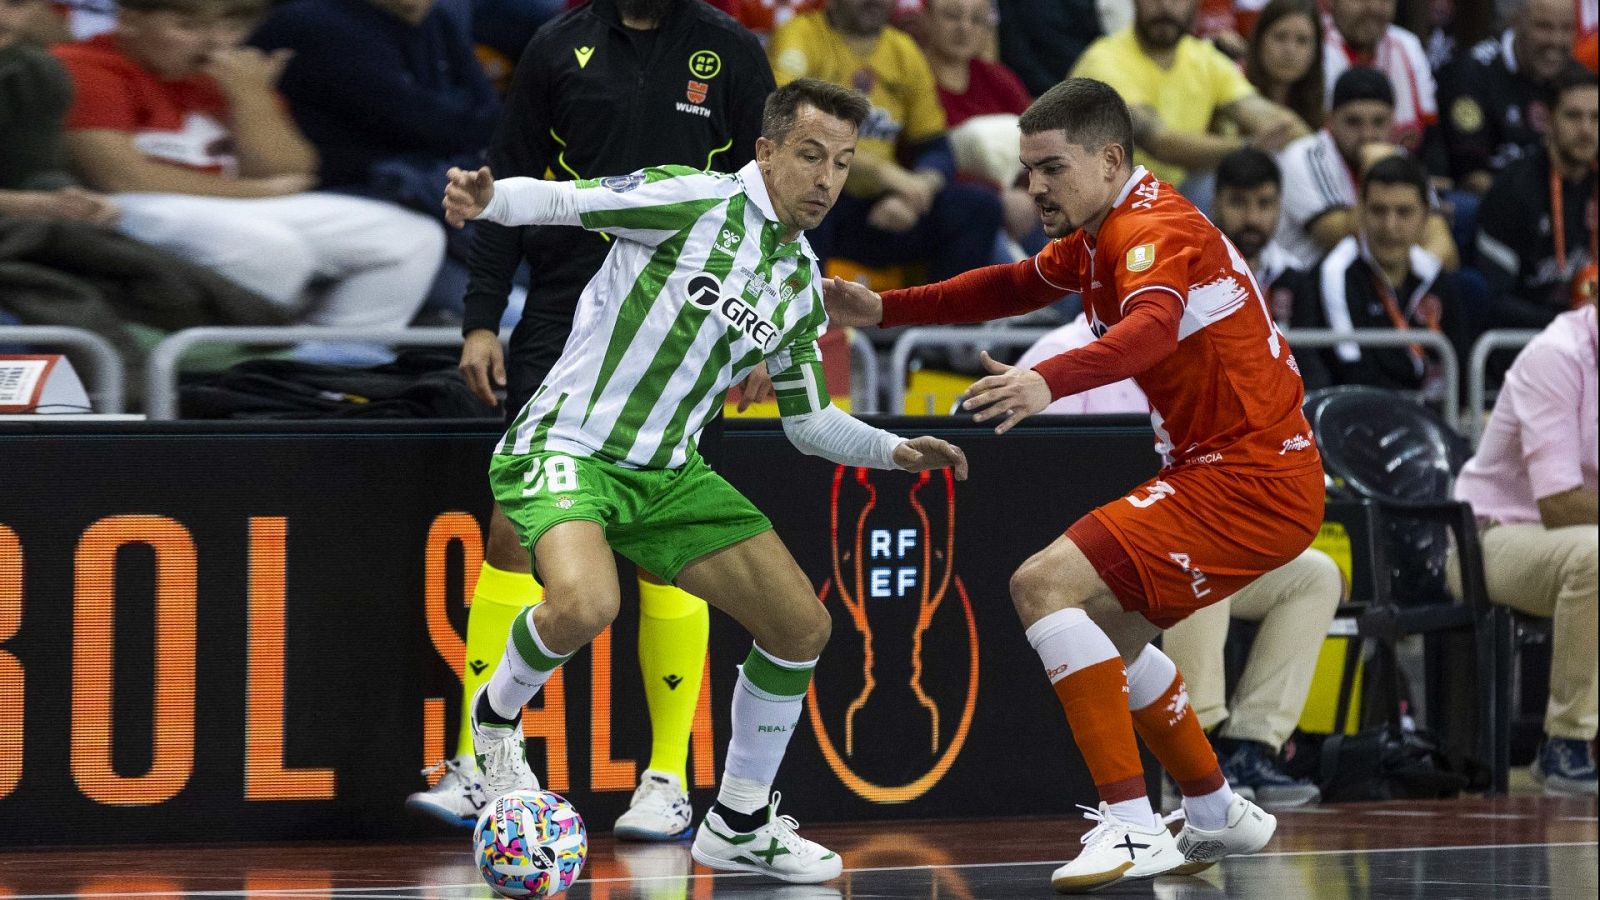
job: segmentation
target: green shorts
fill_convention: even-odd
[[[553,452],[491,457],[490,482],[497,501],[516,529],[522,544],[531,552],[545,532],[562,521],[585,520],[601,524],[610,547],[665,582],[673,583],[683,567],[693,560],[771,529],[770,520],[696,454],[679,470],[630,470],[605,461]]]

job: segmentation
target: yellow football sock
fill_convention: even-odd
[[[638,648],[652,730],[652,752],[649,768],[677,775],[686,791],[691,787],[686,772],[689,739],[702,681],[709,629],[709,611],[706,602],[676,587],[648,582],[641,577],[639,584],[641,614]]]
[[[458,757],[471,754],[473,747],[470,720],[470,707],[477,690],[489,680],[505,651],[512,623],[519,613],[542,599],[542,590],[531,574],[510,572],[496,568],[485,562],[481,568],[469,610],[461,719],[456,748]]]

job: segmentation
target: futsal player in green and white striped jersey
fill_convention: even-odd
[[[507,225],[574,224],[618,237],[602,268],[584,289],[563,355],[498,445],[489,468],[495,495],[529,550],[546,599],[516,618],[501,665],[472,704],[475,750],[490,799],[538,784],[526,764],[519,714],[557,667],[611,623],[620,605],[612,550],[734,616],[756,639],[740,673],[733,703],[732,734],[718,799],[697,830],[692,855],[712,868],[758,872],[791,882],[824,882],[842,871],[839,856],[797,834],[793,818],[778,815],[772,787],[831,621],[808,580],[760,512],[700,459],[694,440],[729,388],[764,359],[772,377],[786,434],[799,449],[843,464],[920,471],[951,466],[965,479],[967,462],[958,448],[930,436],[906,440],[860,422],[830,404],[816,342],[826,325],[818,264],[801,232],[820,223],[844,185],[868,102],[859,92],[804,78],[777,90],[767,102],[755,160],[731,176],[670,167],[596,180],[559,183],[452,170],[443,206],[452,224],[477,217]]]

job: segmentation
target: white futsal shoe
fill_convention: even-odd
[[[1253,802],[1235,794],[1227,812],[1226,823],[1221,829],[1213,830],[1202,829],[1186,821],[1177,839],[1177,846],[1183,856],[1183,863],[1171,873],[1177,875],[1192,875],[1212,866],[1226,856],[1249,854],[1260,851],[1274,836],[1277,818],[1263,810]],[[1167,821],[1174,821],[1184,817],[1181,810],[1167,817]]]
[[[539,782],[527,764],[525,744],[520,720],[504,726],[478,721],[477,712],[479,700],[487,688],[487,683],[475,694],[471,709],[471,721],[475,756],[486,803],[492,803],[504,795],[517,790],[539,791]]]
[[[449,824],[472,827],[488,802],[474,762],[470,756],[447,760],[421,770],[425,778],[443,770],[443,774],[432,788],[410,794],[405,803],[408,809],[427,814]]]
[[[1100,802],[1098,809],[1080,806],[1085,811],[1085,818],[1099,823],[1079,840],[1085,846],[1078,857],[1057,869],[1052,876],[1052,886],[1058,893],[1087,893],[1126,879],[1149,878],[1168,873],[1184,862],[1175,840],[1164,824],[1136,825],[1117,819],[1108,803]]]
[[[646,769],[633,796],[629,808],[615,821],[614,834],[618,839],[659,842],[676,840],[686,836],[692,825],[692,807],[687,793],[676,775],[658,770]]]
[[[732,830],[714,809],[708,812],[698,829],[691,849],[694,860],[715,870],[751,872],[798,884],[820,883],[838,877],[842,870],[842,860],[838,855],[819,844],[797,835],[798,822],[790,816],[779,816],[776,811],[782,794],[774,793],[768,809],[768,823],[751,832],[742,833]]]

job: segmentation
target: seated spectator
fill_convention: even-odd
[[[1208,42],[1190,35],[1197,0],[1135,0],[1135,19],[1132,27],[1095,41],[1081,57],[1071,74],[1101,80],[1117,90],[1128,104],[1135,128],[1135,163],[1146,166],[1159,178],[1177,186],[1203,207],[1210,205],[1194,185],[1183,185],[1191,174],[1209,173],[1224,156],[1247,143],[1275,153],[1292,140],[1307,133],[1307,128],[1292,112],[1260,96],[1234,63]],[[1219,132],[1222,122],[1237,128],[1238,134]]]
[[[1323,43],[1321,19],[1313,0],[1272,0],[1264,8],[1250,37],[1245,66],[1245,76],[1263,97],[1294,112],[1311,132],[1320,128],[1324,120]]]
[[[140,404],[146,348],[130,326],[141,325],[162,330],[224,324],[273,325],[285,321],[280,308],[211,272],[118,233],[112,227],[121,211],[110,198],[77,187],[67,169],[63,129],[73,93],[67,72],[49,52],[22,42],[41,10],[52,16],[43,0],[0,0],[0,318],[9,323],[67,326],[89,330],[111,343],[126,364],[125,383],[131,402]]]
[[[407,326],[440,265],[444,244],[443,227],[424,217],[377,201],[307,191],[315,183],[316,155],[289,117],[275,84],[290,55],[286,50],[269,55],[240,44],[266,6],[265,0],[124,0],[115,33],[53,49],[72,75],[77,96],[68,120],[70,156],[90,186],[112,194],[124,211],[118,226],[129,235],[198,262],[286,307],[299,307],[315,281],[316,295],[303,320],[314,324],[380,329]]]
[[[1262,295],[1271,305],[1273,316],[1280,326],[1287,327],[1293,296],[1288,289],[1274,287],[1283,275],[1301,267],[1301,263],[1274,240],[1281,209],[1281,173],[1270,155],[1254,148],[1242,148],[1224,158],[1217,168],[1217,191],[1211,218],[1244,258],[1255,278]]]
[[[1397,152],[1386,140],[1392,129],[1395,97],[1390,83],[1378,70],[1362,67],[1344,71],[1335,87],[1332,108],[1320,132],[1297,141],[1285,149],[1278,160],[1283,176],[1283,213],[1276,240],[1307,268],[1356,230],[1357,184],[1365,167]],[[1429,213],[1422,244],[1452,271],[1459,265],[1459,254],[1447,220],[1438,212]]]
[[[1467,462],[1456,481],[1455,496],[1472,504],[1479,522],[1487,590],[1491,600],[1534,616],[1553,617],[1550,692],[1544,724],[1545,737],[1532,770],[1549,795],[1596,796],[1596,766],[1590,751],[1597,727],[1597,452],[1596,305],[1592,303],[1560,315],[1523,350],[1511,367],[1476,454]]]
[[[294,51],[279,84],[297,124],[318,152],[322,188],[385,200],[442,219],[438,200],[445,186],[445,173],[452,165],[471,170],[481,165],[500,105],[477,60],[464,22],[433,0],[294,0],[276,6],[250,39],[253,45],[269,53],[283,48]],[[470,229],[448,231],[449,255],[425,305],[440,316],[459,321],[466,284],[466,260],[471,241]]]
[[[1034,202],[1017,183],[1021,174],[1019,117],[1032,101],[1026,89],[1013,73],[1002,64],[984,61],[979,54],[994,17],[990,0],[929,0],[926,8],[927,56],[938,87],[938,96],[945,113],[959,175],[988,184],[1000,194],[1005,214],[1006,232],[1029,254],[1042,250],[1045,239]]]
[[[857,152],[842,194],[821,226],[808,232],[809,243],[821,259],[840,255],[872,268],[926,262],[929,280],[940,280],[991,263],[1001,223],[1000,200],[986,187],[954,181],[955,164],[931,70],[921,50],[907,34],[887,25],[893,5],[882,0],[831,0],[826,9],[798,16],[777,31],[768,49],[779,85],[806,76],[861,90],[873,103],[872,112],[860,128]],[[909,170],[898,159],[911,160]]]
[[[1463,360],[1467,357],[1463,318],[1454,277],[1444,271],[1439,258],[1420,246],[1428,215],[1429,184],[1420,164],[1405,156],[1391,156],[1372,165],[1363,178],[1356,214],[1357,233],[1341,240],[1314,268],[1293,281],[1292,326],[1347,331],[1359,328],[1425,329],[1447,335]],[[1371,348],[1348,342],[1326,351],[1296,354],[1308,389],[1332,384],[1362,384],[1398,390],[1423,390],[1430,393],[1438,386],[1437,367],[1422,348]]]
[[[1497,38],[1482,41],[1439,73],[1439,101],[1443,114],[1441,126],[1449,161],[1449,174],[1458,186],[1480,195],[1486,193],[1496,175],[1543,141],[1554,105],[1554,81],[1562,73],[1578,67],[1571,54],[1574,36],[1573,6],[1568,0],[1523,0],[1508,29]]]
[[[0,216],[107,224],[115,220],[119,210],[109,198],[78,188],[69,172],[63,140],[63,122],[71,105],[72,83],[60,64],[46,51],[29,43],[40,15],[53,16],[45,0],[0,0]]]
[[[1000,60],[1018,75],[1032,96],[1037,97],[1066,77],[1087,47],[1105,33],[1095,0],[998,0],[998,41]]]
[[[404,163],[422,173],[440,172],[426,184],[427,212],[435,212],[445,181],[442,172],[451,165],[478,166],[493,129],[499,105],[473,54],[470,39],[434,0],[295,0],[277,5],[249,39],[251,44],[269,53],[282,49],[294,51],[278,84],[301,131],[317,150],[323,187],[366,189],[386,199],[396,199],[391,170]]]
[[[1341,74],[1354,67],[1373,67],[1386,76],[1396,99],[1392,128],[1388,139],[1413,154],[1422,153],[1425,135],[1438,121],[1438,111],[1434,76],[1421,42],[1414,34],[1394,25],[1396,0],[1329,0],[1330,15],[1324,41],[1323,57],[1326,100],[1331,110],[1334,89]]]
[[[1581,305],[1593,296],[1596,249],[1597,144],[1600,140],[1600,88],[1594,74],[1580,68],[1559,77],[1551,123],[1541,145],[1503,170],[1485,198],[1477,243],[1477,265],[1490,285],[1489,328],[1542,328],[1563,311]]]

